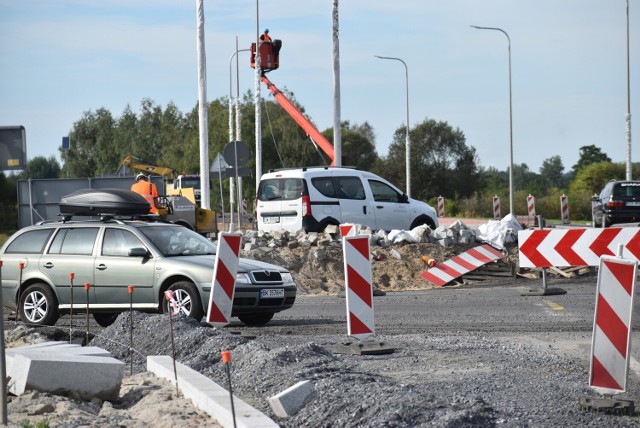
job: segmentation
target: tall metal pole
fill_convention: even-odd
[[[632,172],[631,149],[631,123],[630,100],[630,52],[629,29],[629,1],[627,0],[626,3],[627,34],[626,32],[627,40],[627,104],[626,125],[625,129],[626,133],[626,180],[632,180]]]
[[[235,102],[236,108],[236,141],[242,141],[241,134],[241,113],[239,97],[239,55],[237,55],[238,52],[249,51],[251,49],[246,49],[238,50],[238,39],[236,36],[236,98]],[[243,218],[242,213],[243,199],[242,194],[243,196],[243,181],[241,176],[237,177],[238,207],[238,212],[239,226],[241,230],[243,226]],[[237,158],[237,152],[236,155]]]
[[[200,168],[201,190],[201,208],[210,209],[210,191],[209,168],[208,124],[208,119],[206,91],[206,58],[204,36],[204,7],[203,0],[196,0],[197,20],[197,54],[198,64],[199,126]]]
[[[336,166],[342,166],[342,152],[341,129],[340,73],[339,52],[339,23],[338,0],[333,0],[333,73],[334,107],[333,127],[334,156],[334,160],[333,164]]]
[[[237,58],[238,52],[244,51],[248,51],[251,49],[246,49],[238,50],[237,37],[236,38],[236,51],[231,56],[229,62],[229,139],[230,143],[234,144],[234,177],[230,177],[230,227],[233,231],[234,223],[234,215],[236,204],[236,196],[240,193],[236,191],[234,184],[238,181],[238,172],[237,149],[236,141],[240,140],[239,136],[234,137],[233,107],[232,74],[232,63],[235,56]],[[241,227],[240,215],[238,213],[238,225]]]
[[[501,32],[506,36],[508,43],[508,53],[509,97],[509,131],[510,135],[509,154],[509,198],[510,214],[514,215],[514,208],[513,204],[514,198],[513,173],[513,137],[512,114],[512,86],[511,63],[511,44],[509,35],[503,29],[492,27],[484,27],[472,25],[470,26],[474,28],[484,30],[493,30]]]
[[[410,133],[409,110],[409,89],[408,68],[406,63],[402,59],[394,57],[388,57],[375,55],[376,58],[382,59],[395,60],[400,62],[404,65],[405,69],[406,87],[406,130],[405,155],[406,177],[406,192],[407,196],[411,197],[411,185],[410,152]]]
[[[258,189],[262,173],[262,152],[261,129],[261,98],[260,94],[261,74],[260,44],[259,31],[259,0],[256,0],[256,39],[255,62],[255,127],[256,149],[256,184],[255,189]]]

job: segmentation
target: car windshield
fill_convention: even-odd
[[[211,255],[216,253],[216,247],[212,242],[193,231],[181,226],[158,225],[154,226],[139,227],[139,229],[147,238],[151,240],[157,249],[166,257],[200,255]]]

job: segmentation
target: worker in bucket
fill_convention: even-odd
[[[158,192],[156,187],[154,183],[149,182],[147,176],[143,173],[139,173],[136,177],[136,182],[131,186],[131,190],[141,195],[149,202],[150,206],[150,214],[158,214]]]
[[[261,42],[267,42],[271,43],[271,38],[269,35],[269,30],[267,27],[264,31],[264,32],[260,37]]]

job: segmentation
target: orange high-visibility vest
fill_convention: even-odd
[[[153,184],[141,179],[135,183],[131,186],[131,190],[141,195],[149,202],[150,206],[150,213],[157,214],[158,212],[155,206],[154,199],[158,197],[157,187]]]

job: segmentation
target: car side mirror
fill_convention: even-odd
[[[400,198],[400,202],[403,203],[407,203],[409,199],[408,195],[403,193]]]
[[[140,247],[135,247],[130,249],[128,255],[131,257],[146,257],[150,254],[149,253],[146,248]]]

